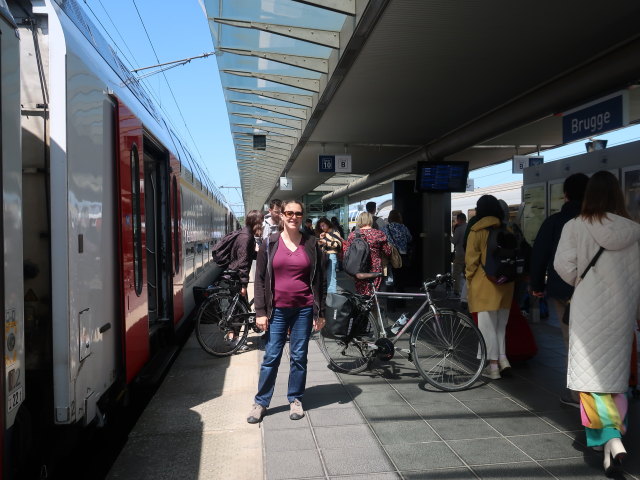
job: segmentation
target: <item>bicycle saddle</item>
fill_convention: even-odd
[[[360,280],[365,280],[370,279],[370,280],[383,276],[383,272],[368,272],[366,273],[356,273],[355,277]]]

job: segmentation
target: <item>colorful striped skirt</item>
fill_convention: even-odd
[[[611,394],[607,393],[598,393],[580,392],[580,408],[582,424],[585,428],[588,447],[603,445],[609,440],[613,438],[620,438],[626,432],[627,424],[628,399],[626,394],[615,393]]]

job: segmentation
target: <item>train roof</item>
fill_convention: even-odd
[[[201,169],[194,157],[174,129],[170,127],[168,123],[137,77],[132,74],[129,69],[119,57],[117,53],[106,40],[93,22],[89,19],[77,0],[54,0],[55,3],[78,29],[86,40],[95,50],[121,81],[123,88],[127,88],[157,125],[166,132],[174,148],[172,152],[178,157],[182,165],[188,172],[187,176],[198,180],[199,183],[207,188],[218,201],[230,209],[226,199],[212,181]],[[5,3],[6,0],[0,0],[0,4]]]

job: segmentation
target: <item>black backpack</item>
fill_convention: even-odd
[[[354,277],[358,273],[362,273],[369,272],[370,268],[370,248],[366,240],[360,232],[356,231],[355,236],[343,256],[343,268],[346,273]]]
[[[212,250],[212,258],[215,263],[221,266],[228,266],[232,259],[231,258],[234,245],[237,237],[244,229],[238,229],[226,235],[217,243],[215,245]]]
[[[532,248],[525,238],[523,232],[517,224],[513,223],[508,225],[512,228],[516,241],[516,267],[518,275],[528,275],[530,271],[530,265],[532,250]]]
[[[504,226],[489,229],[489,236],[487,242],[486,263],[482,266],[488,279],[498,285],[515,281],[517,274],[517,255],[518,243],[515,235]]]

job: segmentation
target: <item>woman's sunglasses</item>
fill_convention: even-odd
[[[296,212],[292,211],[285,211],[281,213],[283,213],[285,217],[290,218],[294,216],[298,218],[300,218],[303,216],[303,212],[297,211]]]

